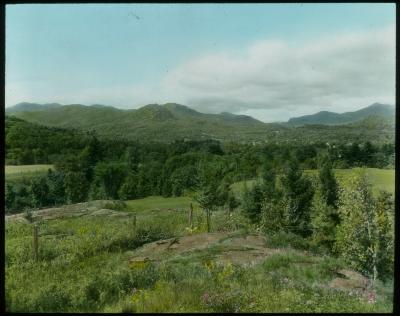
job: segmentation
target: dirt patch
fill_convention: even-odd
[[[266,257],[278,253],[282,251],[279,249],[264,248],[266,249],[242,250],[229,250],[222,253],[216,256],[216,262],[219,264],[228,264],[228,263],[244,265],[252,265],[263,262]]]
[[[98,201],[93,201],[61,206],[63,207],[48,208],[35,211],[32,211],[32,217],[33,221],[67,218],[86,216],[102,216],[123,217],[127,217],[131,215],[129,213],[121,212],[110,209],[115,203],[112,201],[100,200],[96,200]],[[25,217],[25,213],[21,213],[17,214],[4,216],[6,221],[11,221],[28,222]]]
[[[342,270],[337,271],[338,277],[334,279],[329,283],[329,287],[337,289],[344,290],[362,292],[366,291],[368,287],[369,283],[368,279],[359,273],[354,271],[348,270]]]
[[[191,256],[195,253],[205,253],[213,257],[216,263],[224,264],[228,263],[237,264],[249,265],[258,263],[264,260],[268,256],[279,252],[282,250],[268,248],[266,239],[262,236],[258,235],[235,235],[231,233],[221,232],[216,233],[203,233],[177,238],[172,238],[158,241],[147,244],[136,250],[130,260],[134,261],[138,258],[146,258],[151,261],[160,261],[178,257],[183,258],[186,256]]]
[[[205,249],[210,246],[218,242],[218,240],[225,236],[225,233],[202,233],[183,237],[172,238],[158,241],[146,244],[140,248],[135,251],[135,256],[142,257],[146,257],[152,260],[158,260],[158,258],[169,257],[172,255],[180,254],[189,250],[198,250]]]

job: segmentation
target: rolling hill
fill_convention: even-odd
[[[265,134],[272,126],[245,115],[236,115],[228,113],[214,114],[207,114],[198,112],[184,105],[169,103],[164,105],[152,104],[136,109],[124,110],[106,106],[65,105],[58,107],[51,107],[43,106],[43,109],[25,110],[10,108],[5,112],[30,122],[53,127],[70,128],[85,130],[95,130],[100,136],[111,137],[121,137],[140,140],[150,139],[164,141],[172,141],[178,138],[203,139],[210,138],[223,140],[228,138],[234,140],[253,138],[260,134]]]
[[[146,142],[150,141],[171,142],[177,139],[190,139],[194,140],[213,139],[222,141],[257,142],[271,141],[284,142],[334,142],[339,139],[349,141],[363,141],[367,139],[374,141],[394,141],[394,120],[391,124],[381,113],[390,113],[390,106],[374,105],[358,111],[356,115],[352,112],[341,114],[333,113],[337,116],[350,116],[355,123],[332,126],[332,119],[330,124],[326,125],[326,120],[320,120],[316,123],[309,124],[277,123],[264,123],[246,115],[237,115],[226,112],[218,114],[207,114],[196,111],[186,106],[174,103],[169,103],[162,105],[150,104],[137,109],[122,110],[110,106],[98,105],[87,106],[78,104],[67,105],[49,104],[44,105],[24,103],[6,109],[6,114],[11,115],[29,122],[51,127],[74,129],[85,131],[95,131],[99,136],[109,138],[121,138]],[[322,115],[317,113],[317,117]],[[360,120],[355,120],[357,116]]]
[[[365,119],[369,117],[373,117],[378,116],[394,122],[395,116],[395,107],[391,105],[375,103],[369,106],[353,112],[338,113],[326,111],[322,111],[312,115],[307,115],[293,118],[289,119],[288,124],[295,126],[299,126],[307,124],[313,124],[336,125],[352,123]]]

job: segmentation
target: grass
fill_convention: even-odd
[[[394,194],[395,188],[395,169],[385,169],[369,168],[365,168],[367,176],[371,181],[374,193],[376,193],[380,190],[384,190]],[[246,184],[249,189],[257,182],[256,178],[251,180],[242,181],[234,183],[231,187],[233,191],[236,195],[240,195],[243,191]],[[337,177],[339,184],[343,184],[347,177],[351,175],[355,172],[361,168],[355,168],[353,169],[334,169],[335,176]],[[304,173],[311,176],[316,176],[318,172],[317,170],[305,170]]]
[[[249,189],[257,183],[257,180],[255,179],[251,179],[253,180],[246,180],[237,182],[232,184],[231,187],[232,190],[235,196],[240,196],[244,190],[247,185],[248,190]]]
[[[269,256],[257,264],[251,266],[231,265],[218,265],[214,259],[220,252],[231,249],[224,244],[186,253],[176,258],[160,258],[160,262],[133,266],[128,262],[138,247],[154,241],[206,231],[204,212],[188,197],[166,198],[155,196],[126,202],[126,208],[118,210],[126,216],[116,216],[104,213],[94,216],[89,213],[80,217],[58,218],[38,221],[39,229],[39,261],[34,261],[32,251],[32,223],[6,221],[5,230],[5,284],[6,310],[10,312],[340,312],[392,312],[393,283],[377,284],[377,301],[370,305],[364,296],[330,288],[326,285],[335,277],[333,270],[345,267],[340,260],[326,256],[306,255],[302,251],[289,248],[303,248],[302,242],[291,236],[279,236],[267,239],[269,247],[280,248],[280,252]],[[223,209],[212,213],[212,232],[227,232],[241,236],[251,233],[253,228],[237,210],[228,219]],[[391,170],[373,170],[368,170],[379,185],[390,185]],[[195,232],[187,231],[189,203],[193,203]],[[240,191],[244,183],[235,183],[233,187]],[[133,214],[136,214],[136,229],[133,225]],[[351,171],[338,171],[344,176]]]
[[[53,165],[49,165],[45,164],[47,165],[20,165],[16,166],[8,165],[5,166],[5,179],[6,181],[10,181],[19,180],[23,178],[29,178],[44,175],[47,173],[48,169],[53,169]]]
[[[178,210],[188,210],[191,202],[195,208],[198,205],[191,198],[187,197],[173,197],[165,198],[161,196],[151,196],[145,198],[134,200],[126,201],[128,211],[141,212],[145,211],[158,210],[169,210],[173,209]]]
[[[366,174],[370,181],[372,185],[373,192],[376,193],[380,190],[384,190],[394,194],[395,186],[395,169],[385,169],[369,168],[365,168]],[[335,176],[336,176],[339,183],[340,184],[344,185],[346,178],[350,176],[362,168],[355,168],[353,169],[334,169]],[[307,170],[306,173],[312,175],[317,175],[317,170]]]

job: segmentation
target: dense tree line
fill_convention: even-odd
[[[243,178],[249,178],[258,173],[263,160],[267,156],[283,163],[289,155],[294,155],[299,162],[302,169],[317,169],[319,156],[328,153],[331,159],[334,168],[348,168],[362,166],[382,168],[387,167],[394,167],[394,143],[348,142],[342,141],[339,136],[337,143],[332,144],[323,142],[305,143],[291,142],[287,140],[283,142],[268,140],[268,143],[220,143],[216,141],[176,141],[169,144],[157,142],[140,143],[119,138],[115,139],[97,139],[94,133],[74,130],[47,127],[27,122],[18,118],[6,116],[5,125],[6,164],[12,165],[35,164],[52,164],[65,159],[66,154],[78,155],[85,147],[91,147],[90,142],[97,141],[96,150],[96,156],[98,160],[121,160],[122,155],[130,155],[138,164],[152,160],[164,163],[169,158],[191,152],[203,152],[214,155],[229,157],[230,161],[238,170]],[[127,153],[127,147],[131,147],[131,152]]]
[[[217,179],[222,187],[237,181],[255,178],[261,174],[266,177],[273,177],[277,174],[284,174],[288,168],[293,172],[283,179],[285,188],[293,188],[291,192],[282,192],[270,187],[270,200],[285,201],[284,208],[292,209],[303,208],[307,199],[300,198],[303,187],[310,187],[308,182],[299,176],[299,169],[316,169],[323,157],[329,157],[331,167],[337,168],[361,166],[374,167],[390,167],[394,160],[394,146],[390,144],[374,145],[369,142],[361,144],[342,144],[334,145],[326,143],[304,144],[281,144],[275,143],[257,144],[222,143],[212,140],[198,141],[178,140],[170,144],[156,143],[141,143],[118,139],[98,139],[94,133],[44,127],[12,117],[6,117],[6,164],[27,164],[50,163],[55,164],[55,171],[40,179],[25,180],[18,183],[7,183],[6,192],[6,212],[22,211],[24,207],[39,207],[84,201],[90,199],[133,199],[153,195],[178,196],[196,191],[204,178],[211,182]],[[255,198],[248,194],[244,197],[250,201]],[[260,216],[255,209],[252,216],[256,218]],[[260,195],[256,188],[253,194]],[[39,192],[48,192],[41,196]],[[293,196],[299,196],[295,202]],[[299,223],[291,223],[297,227]]]

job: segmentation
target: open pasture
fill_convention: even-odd
[[[367,177],[372,185],[373,192],[376,193],[380,190],[384,190],[390,193],[394,194],[395,190],[395,169],[363,168],[355,168],[351,169],[334,169],[334,173],[340,185],[345,185],[346,179],[351,176],[355,174],[355,173],[364,169]],[[234,183],[231,187],[235,194],[240,195],[244,191],[245,187],[251,188],[257,181],[256,179],[248,180]],[[318,175],[318,170],[306,170],[303,172],[307,175],[314,177]]]
[[[16,165],[18,166],[10,165],[6,165],[5,168],[5,180],[8,181],[18,180],[24,178],[29,178],[42,175],[45,175],[49,169],[53,169],[53,165],[45,164],[43,165]]]

